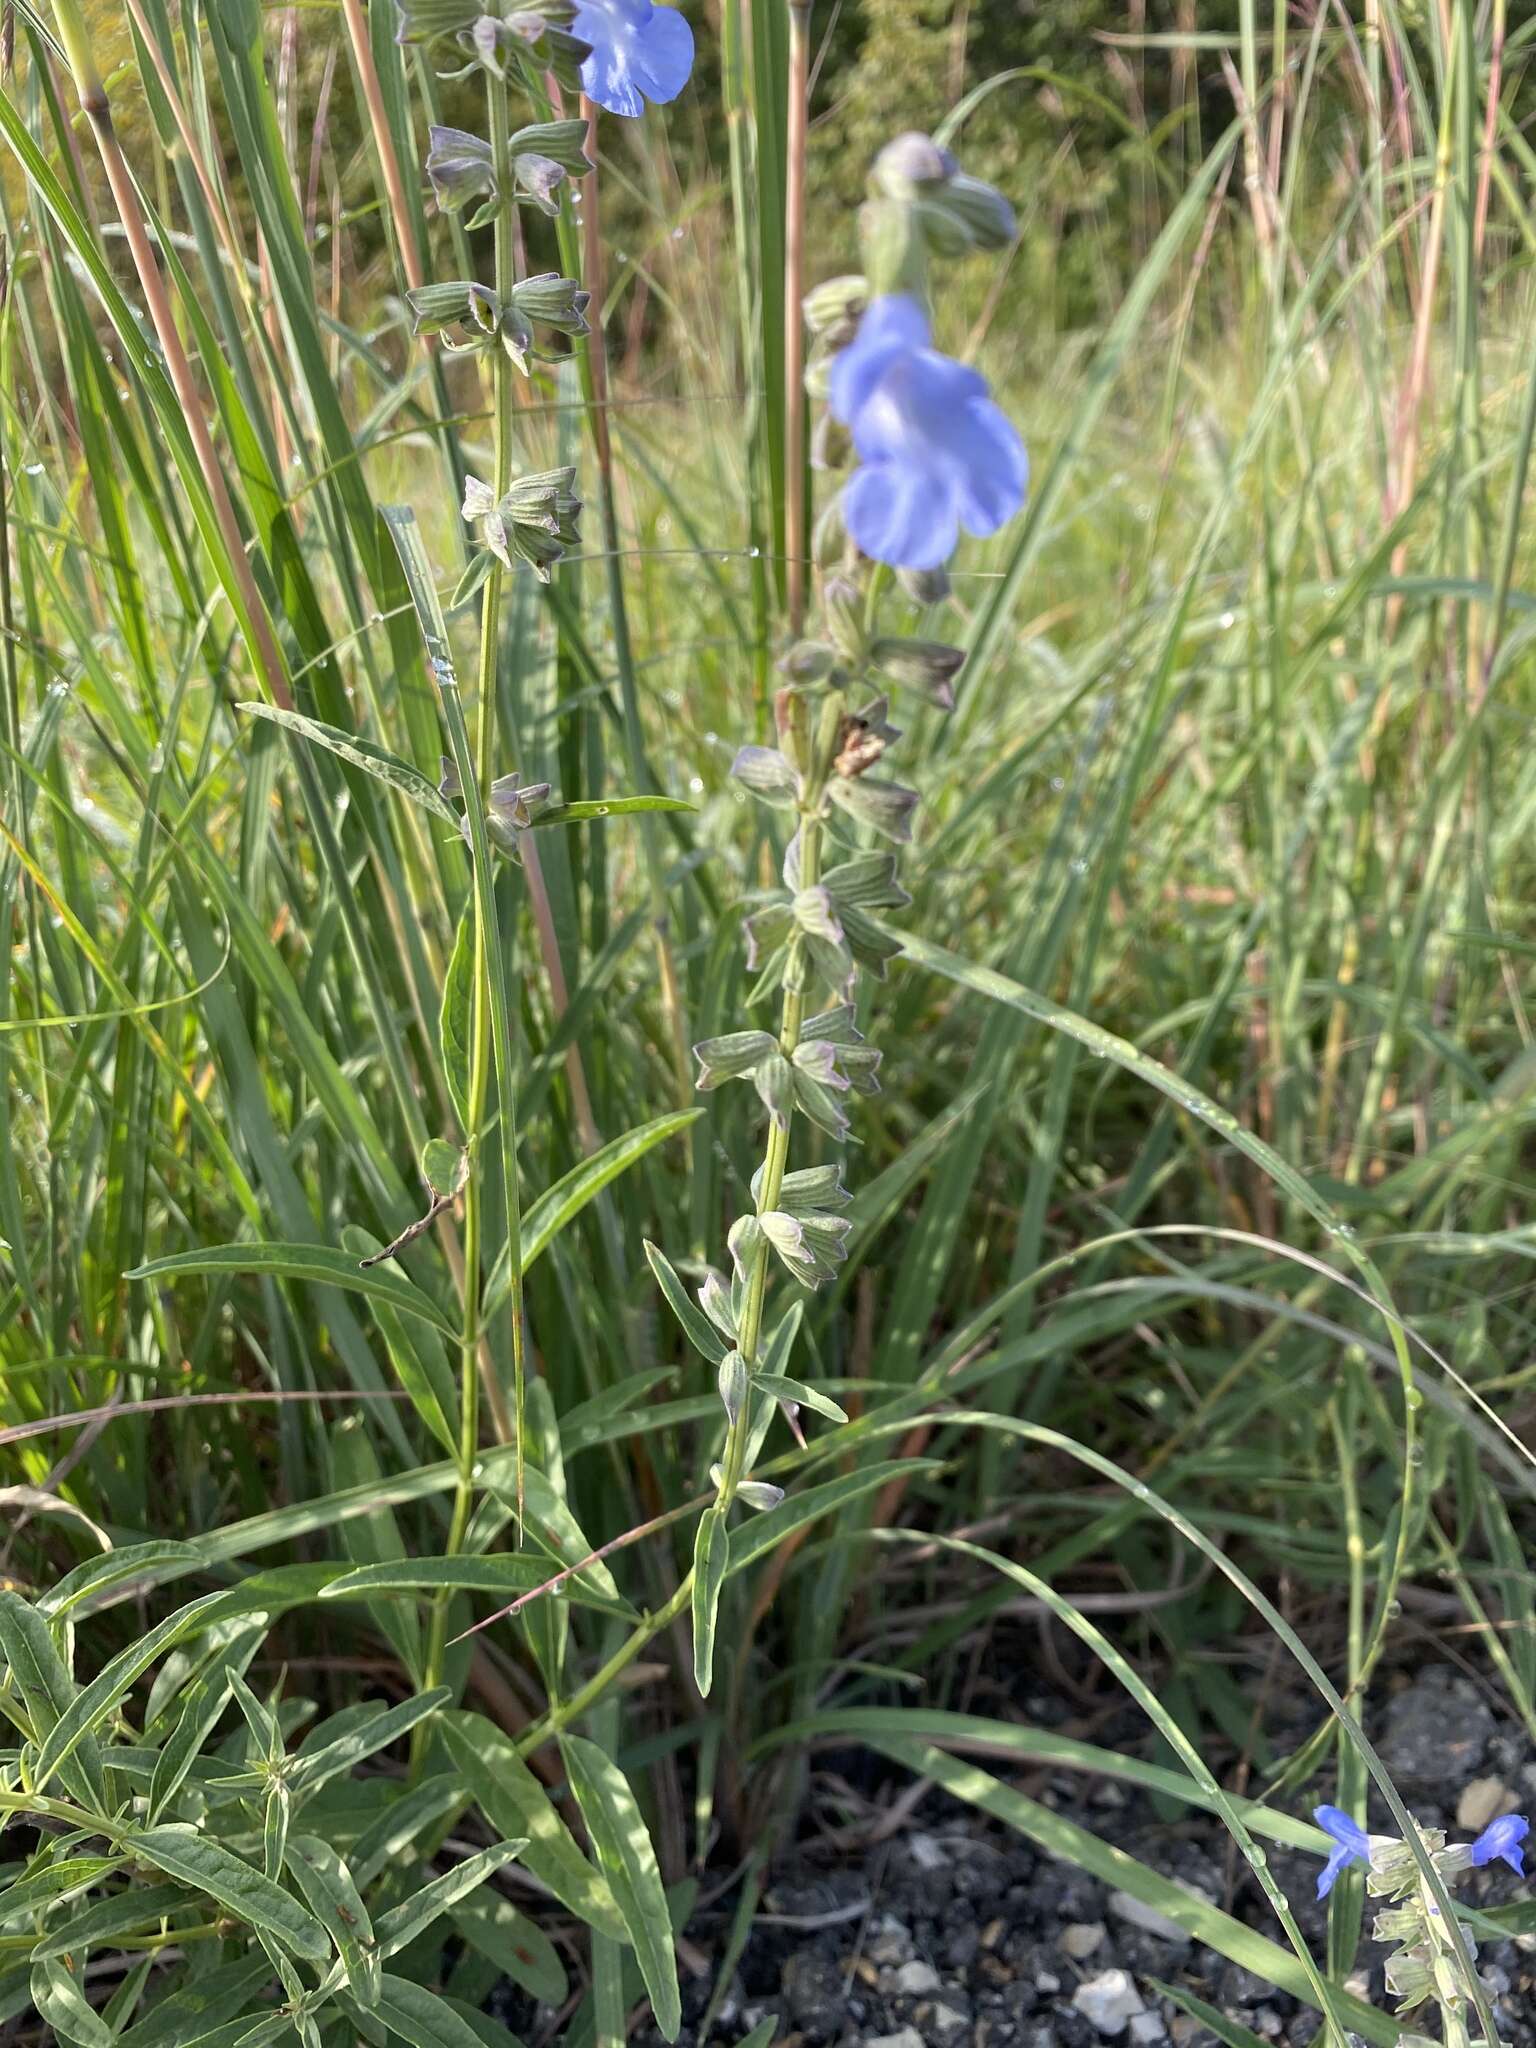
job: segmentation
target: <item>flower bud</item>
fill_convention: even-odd
[[[738,1484],[737,1493],[744,1504],[761,1513],[779,1505],[785,1497],[783,1489],[770,1483],[743,1478]]]
[[[698,1297],[701,1308],[716,1328],[734,1344],[737,1336],[737,1324],[728,1289],[721,1274],[710,1266],[699,1290]]]
[[[754,794],[771,803],[792,805],[798,800],[800,784],[799,778],[787,757],[777,749],[750,745],[741,748],[733,760],[731,774]]]
[[[1386,1959],[1384,1966],[1385,1985],[1389,1994],[1410,2006],[1423,2000],[1434,1989],[1434,1973],[1427,1955],[1417,1949],[1398,1951]]]
[[[794,1097],[794,1075],[789,1061],[776,1049],[773,1054],[763,1060],[756,1070],[754,1079],[758,1092],[774,1123],[781,1129],[787,1129]]]
[[[864,774],[855,778],[835,777],[827,787],[831,800],[860,822],[894,841],[905,843],[911,840],[911,815],[918,802],[917,792]]]
[[[565,169],[552,158],[537,152],[524,152],[513,158],[514,182],[518,195],[548,217],[557,217],[559,210],[557,194],[567,175]]]
[[[823,588],[823,608],[830,636],[839,654],[850,664],[859,664],[865,656],[864,598],[860,587],[849,576],[835,575],[828,578]]]
[[[938,642],[902,637],[884,637],[874,640],[869,649],[869,660],[876,670],[893,682],[925,693],[944,710],[952,709],[954,701],[953,683],[965,660],[964,651]]]
[[[571,176],[581,176],[591,172],[595,167],[586,153],[587,123],[580,119],[564,119],[528,125],[516,131],[509,139],[509,152],[515,158],[521,154],[532,153],[552,161]]]
[[[966,233],[969,247],[978,250],[999,250],[1009,247],[1018,231],[1013,206],[998,189],[978,179],[957,173],[931,203],[933,211],[940,213]]]
[[[846,334],[849,339],[868,303],[869,287],[863,275],[850,274],[830,279],[812,289],[804,298],[802,307],[808,331],[814,336]]]
[[[872,167],[871,180],[876,190],[886,197],[899,202],[910,202],[928,197],[935,188],[945,186],[953,177],[957,168],[954,157],[929,137],[917,131],[910,131],[896,137],[880,151]]]
[[[510,300],[528,321],[572,335],[584,335],[589,331],[585,315],[591,295],[574,280],[553,272],[528,277],[514,286]]]
[[[734,1427],[746,1402],[749,1389],[749,1370],[739,1350],[732,1349],[720,1364],[717,1381],[718,1391],[729,1425]]]
[[[811,555],[814,567],[822,570],[831,569],[845,555],[847,548],[847,535],[840,493],[830,498],[814,524],[811,540]]]
[[[833,674],[837,659],[836,650],[824,642],[802,641],[795,644],[780,660],[779,668],[797,688],[812,687],[825,681]]]
[[[471,29],[481,11],[481,0],[400,0],[401,19],[395,38],[402,45],[431,41],[444,36],[461,34]]]
[[[544,782],[521,786],[514,774],[493,781],[489,795],[488,823],[497,826],[504,835],[528,829],[551,795],[551,784]]]
[[[701,1091],[711,1091],[725,1081],[752,1075],[762,1061],[777,1051],[777,1042],[769,1033],[759,1030],[746,1030],[716,1037],[694,1044],[692,1051],[700,1066],[696,1086]]]
[[[434,125],[429,130],[429,150],[424,164],[440,210],[447,212],[460,210],[472,199],[483,194],[496,197],[493,148],[489,142],[468,132],[454,128]]]
[[[941,568],[926,570],[899,569],[897,573],[897,580],[903,591],[916,606],[927,607],[946,601],[951,591],[951,583],[946,569]]]
[[[408,291],[406,297],[413,316],[412,334],[442,335],[457,327],[468,329],[472,337],[467,346],[471,348],[487,346],[496,331],[499,308],[496,293],[473,280],[425,285]]]
[[[756,1216],[750,1214],[739,1217],[728,1233],[727,1244],[737,1278],[745,1283],[758,1249],[764,1241],[764,1234]]]

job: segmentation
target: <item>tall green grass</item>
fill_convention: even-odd
[[[356,161],[304,130],[281,58],[287,11],[139,3],[114,99],[142,95],[157,141],[129,166],[239,530],[232,543],[46,20],[24,11],[5,95],[7,292],[0,324],[5,751],[0,900],[11,957],[0,1016],[0,1409],[13,1585],[30,1597],[109,1546],[196,1540],[199,1592],[301,1565],[250,1675],[337,1710],[446,1683],[457,1715],[417,1724],[415,1767],[493,1781],[513,1743],[578,1802],[603,1872],[604,1759],[546,1741],[573,1728],[620,1757],[674,1888],[711,1848],[793,1826],[810,1742],[857,1736],[1094,1870],[1111,1855],[955,1752],[984,1734],[944,1713],[976,1640],[1027,1593],[1127,1686],[1158,1730],[1151,1764],[990,1721],[983,1737],[1217,1808],[1240,1839],[1321,1842],[1290,1810],[1319,1770],[1402,1811],[1358,1725],[1373,1674],[1440,1625],[1467,1626],[1524,1724],[1536,1729],[1528,1414],[1532,1046],[1531,552],[1521,527],[1536,406],[1525,31],[1452,0],[1410,28],[1387,3],[1295,22],[1280,8],[1185,53],[1231,124],[1191,145],[1192,95],[1168,119],[1131,100],[1121,161],[1153,213],[1140,268],[1107,281],[1103,325],[1059,333],[1019,289],[959,274],[945,340],[976,349],[1032,445],[1036,482],[1023,520],[958,566],[961,705],[909,721],[924,801],[903,960],[867,1006],[887,1092],[861,1107],[853,1253],[834,1287],[799,1304],[801,1356],[852,1419],[769,1445],[787,1500],[734,1543],[708,1705],[663,1614],[681,1582],[721,1427],[714,1389],[661,1310],[641,1244],[714,1259],[758,1157],[746,1104],[689,1095],[678,1050],[739,1016],[742,915],[781,851],[726,777],[737,741],[762,736],[788,612],[785,297],[789,10],[725,5],[716,104],[702,90],[638,133],[602,131],[609,395],[577,361],[524,390],[505,430],[529,467],[579,459],[589,480],[585,559],[508,590],[478,683],[470,615],[447,629],[485,770],[552,782],[568,804],[655,790],[697,808],[546,831],[478,904],[459,835],[352,763],[238,707],[275,701],[407,759],[433,784],[451,739],[384,506],[409,505],[440,596],[462,572],[461,477],[489,473],[492,397],[475,372],[408,338],[406,246],[432,275],[464,272],[460,230],[420,204],[418,164],[442,82],[394,44],[391,0],[303,19],[362,111]],[[480,932],[508,1003],[499,1122],[473,1233],[449,1210],[392,1265],[358,1266],[422,1215],[421,1148],[460,1131],[439,1024]],[[1120,1860],[1114,1878],[1374,2042],[1398,2030],[1348,1997],[1361,1897],[1340,1884],[1326,1957],[1289,1953]],[[1318,1734],[1252,1807],[1224,1789],[1277,1636],[1317,1690]],[[183,1553],[95,1593],[79,1620],[81,1682],[170,1607]],[[519,1188],[527,1331],[527,1554],[516,1533],[508,1187]],[[589,2023],[611,2030],[625,1920],[596,1910]],[[611,1544],[563,1593],[464,1636],[513,1597]],[[948,131],[961,155],[975,106],[1042,82],[978,77]],[[1125,1621],[1105,1634],[1072,1605],[1082,1588],[1124,1594]],[[806,262],[847,240],[810,190]],[[1048,214],[1019,194],[1035,272]],[[463,1429],[478,1372],[490,1427]]]

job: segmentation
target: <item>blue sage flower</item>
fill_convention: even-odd
[[[1493,1821],[1469,1847],[1473,1866],[1482,1866],[1496,1860],[1504,1860],[1521,1878],[1525,1875],[1522,1844],[1529,1832],[1530,1823],[1523,1815],[1507,1815]]]
[[[1314,1810],[1314,1819],[1335,1844],[1317,1883],[1317,1897],[1321,1899],[1329,1893],[1341,1871],[1354,1862],[1370,1863],[1370,1837],[1348,1814],[1336,1807],[1324,1804]]]
[[[589,98],[613,113],[632,118],[643,115],[646,100],[663,104],[675,98],[690,78],[694,57],[694,37],[686,19],[675,7],[655,5],[652,0],[580,0],[571,25],[574,34],[592,47],[581,68],[582,87]]]
[[[994,533],[1022,508],[1028,481],[1028,457],[1016,430],[991,398],[982,374],[931,348],[928,320],[917,300],[903,293],[876,299],[863,316],[853,342],[832,360],[828,399],[833,416],[849,429],[859,462],[840,501],[846,531],[865,555],[899,569],[932,570],[946,562],[958,544],[961,527],[980,538]]]

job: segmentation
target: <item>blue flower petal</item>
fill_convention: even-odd
[[[851,538],[872,558],[904,568],[938,568],[957,545],[961,524],[980,537],[993,533],[1022,508],[1029,470],[1022,441],[993,401],[981,373],[929,347],[929,326],[921,305],[907,294],[892,294],[875,301],[866,312],[853,341],[834,358],[828,383],[832,415],[848,427],[860,463],[844,495],[844,516]]]
[[[1481,1833],[1470,1847],[1471,1862],[1476,1866],[1483,1866],[1495,1860],[1504,1860],[1521,1878],[1525,1875],[1522,1844],[1529,1832],[1530,1823],[1523,1815],[1506,1815],[1495,1820]]]
[[[1320,1899],[1328,1895],[1341,1871],[1356,1861],[1368,1863],[1370,1855],[1370,1837],[1351,1816],[1334,1806],[1324,1805],[1314,1809],[1314,1820],[1333,1840],[1336,1845],[1318,1879],[1316,1896]]]
[[[994,533],[1018,513],[1024,503],[1029,475],[1027,454],[1019,435],[1000,408],[988,399],[974,401],[957,424],[954,447],[962,472],[960,515],[967,530],[980,538]]]
[[[850,428],[875,388],[899,357],[928,346],[929,326],[920,304],[907,294],[893,294],[875,300],[863,315],[855,339],[834,357],[829,378],[829,405],[834,417]]]
[[[582,67],[582,86],[588,97],[610,111],[632,119],[644,113],[646,97],[660,102],[674,98],[687,81],[693,62],[693,36],[687,21],[674,9],[654,6],[651,0],[580,0],[570,30],[592,47]]]
[[[849,535],[866,556],[894,567],[917,570],[936,568],[948,560],[959,540],[959,517],[952,493],[932,488],[932,480],[920,471],[885,461],[860,466],[851,479],[843,495],[843,519]]]
[[[647,24],[638,39],[634,62],[636,74],[643,92],[654,103],[665,103],[674,100],[688,82],[694,63],[694,37],[688,21],[675,7],[654,6]]]

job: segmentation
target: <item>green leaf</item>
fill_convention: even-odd
[[[422,1153],[421,1166],[423,1177],[435,1196],[441,1199],[456,1196],[465,1185],[468,1169],[468,1155],[465,1148],[442,1138],[434,1138],[427,1141]]]
[[[705,1112],[699,1108],[670,1113],[634,1128],[596,1150],[534,1200],[522,1216],[520,1240],[523,1274],[564,1228],[595,1196],[657,1145],[696,1122]],[[508,1262],[505,1251],[498,1259],[487,1287],[485,1315],[493,1315],[508,1293]]]
[[[217,1654],[212,1663],[188,1686],[177,1723],[156,1757],[149,1790],[147,1816],[151,1823],[157,1820],[186,1777],[222,1713],[232,1689],[234,1676],[243,1672],[266,1635],[265,1619],[234,1636]]]
[[[356,1259],[331,1247],[313,1244],[256,1241],[198,1248],[145,1263],[124,1275],[129,1279],[146,1280],[191,1273],[259,1274],[335,1287],[385,1300],[400,1311],[426,1322],[457,1342],[458,1332],[437,1304],[408,1280],[384,1266],[360,1270]]]
[[[156,1930],[162,1917],[191,1913],[198,1903],[179,1886],[140,1884],[85,1908],[72,1910],[64,1924],[47,1932],[32,1952],[34,1962],[66,1954],[81,1954],[91,1945],[106,1944],[116,1936],[143,1929]]]
[[[863,1706],[846,1709],[827,1709],[796,1722],[777,1726],[760,1738],[751,1755],[787,1743],[799,1745],[823,1736],[845,1741],[885,1735],[923,1741],[962,1752],[1005,1757],[1014,1764],[1072,1769],[1126,1783],[1213,1813],[1220,1809],[1210,1793],[1182,1770],[1112,1751],[1045,1728],[936,1708]],[[1316,1825],[1252,1799],[1230,1793],[1229,1800],[1251,1832],[1312,1855],[1327,1856],[1330,1840]]]
[[[625,1940],[625,1922],[606,1879],[583,1855],[541,1785],[518,1755],[511,1740],[475,1713],[445,1712],[440,1727],[467,1786],[491,1825],[506,1836],[525,1835],[528,1845],[519,1858],[523,1866],[587,1924],[616,1939]]]
[[[466,1139],[476,1136],[469,1128],[469,1081],[474,962],[474,909],[470,903],[460,917],[442,991],[439,1015],[439,1046],[444,1078]]]
[[[0,1590],[0,1652],[10,1669],[38,1741],[46,1741],[79,1696],[75,1685],[59,1654],[46,1620],[24,1600],[10,1590]],[[80,1744],[78,1754],[67,1761],[62,1777],[73,1795],[90,1809],[104,1814],[110,1810],[104,1768],[95,1743],[87,1740]]]
[[[294,1954],[312,1962],[324,1962],[330,1954],[330,1944],[316,1920],[284,1889],[222,1846],[188,1828],[164,1825],[124,1838],[132,1853],[178,1881],[207,1894],[240,1920],[269,1935]]]
[[[483,2048],[479,2036],[443,1998],[419,1985],[385,1973],[376,2014],[393,2033],[416,2048]]]
[[[579,801],[551,806],[533,817],[530,823],[534,829],[555,825],[564,825],[641,813],[668,812],[694,812],[698,806],[685,800],[656,795],[643,795],[605,799],[598,801]]]
[[[700,1694],[707,1697],[711,1690],[718,1601],[727,1567],[730,1545],[729,1533],[722,1510],[713,1506],[702,1515],[696,1534],[693,1560],[692,1605],[693,1648],[695,1676]]]
[[[1265,2039],[1241,2022],[1222,2013],[1188,1991],[1149,1976],[1147,1980],[1149,1987],[1170,2000],[1212,2032],[1228,2048],[1266,2048]]]
[[[94,1557],[74,1568],[37,1600],[37,1610],[52,1621],[61,1618],[94,1593],[137,1577],[156,1565],[175,1564],[191,1570],[203,1562],[198,1547],[191,1542],[157,1541],[120,1547],[100,1556]]]
[[[110,1660],[88,1687],[79,1693],[55,1723],[40,1748],[33,1772],[33,1788],[41,1793],[55,1772],[61,1769],[114,1709],[145,1670],[180,1639],[206,1624],[208,1616],[227,1599],[223,1593],[208,1594],[182,1607]]]
[[[604,1873],[625,1922],[651,2001],[656,2024],[666,2041],[676,2041],[681,2025],[681,2008],[670,1914],[654,1850],[629,1784],[612,1760],[595,1743],[567,1734],[559,1739],[570,1781]]]
[[[380,1961],[370,1917],[345,1861],[328,1842],[314,1835],[291,1835],[286,1843],[284,1860],[310,1907],[337,1947],[348,1985],[363,2006],[376,2005],[380,1987]]]
[[[79,2048],[115,2048],[119,2038],[87,2002],[72,1972],[56,1956],[34,1962],[31,1980],[32,1998],[39,2014],[58,2039]]]
[[[648,1240],[644,1246],[647,1259],[667,1301],[689,1341],[712,1364],[719,1365],[727,1354],[730,1346],[690,1298],[680,1278],[663,1252]]]
[[[563,2004],[569,1992],[568,1978],[558,1951],[540,1927],[490,1886],[484,1886],[451,1908],[452,1923],[469,1944],[538,2002],[555,2008]]]
[[[351,1770],[358,1762],[390,1745],[452,1698],[451,1687],[443,1686],[377,1711],[323,1747],[290,1760],[288,1781],[295,1796],[307,1796],[332,1778]]]
[[[121,1855],[54,1856],[0,1890],[0,1924],[8,1925],[40,1909],[55,1909],[122,1867],[124,1859]]]
[[[410,1897],[384,1915],[377,1924],[378,1954],[385,1959],[399,1952],[452,1907],[484,1885],[504,1865],[520,1855],[529,1846],[525,1837],[502,1841],[466,1859],[415,1890]]]
[[[271,1961],[264,1955],[255,1955],[195,1977],[167,1994],[146,2016],[123,2034],[120,2048],[189,2048],[238,2014],[255,2012],[254,2000],[273,1975]],[[249,2016],[241,2024],[250,2026]]]
[[[258,703],[246,703],[236,707],[252,716],[265,719],[325,748],[392,787],[459,830],[459,816],[430,779],[419,770],[381,746],[294,711]]]
[[[525,1555],[458,1556],[388,1561],[358,1567],[326,1587],[322,1599],[388,1592],[422,1592],[456,1589],[492,1594],[505,1601],[541,1587],[554,1575],[544,1558]],[[560,1596],[624,1620],[634,1619],[634,1609],[620,1599],[607,1597],[577,1575],[563,1582]]]
[[[753,1378],[753,1387],[779,1401],[794,1403],[807,1407],[833,1422],[841,1424],[849,1421],[846,1412],[829,1397],[797,1380],[776,1374],[758,1373]]]

